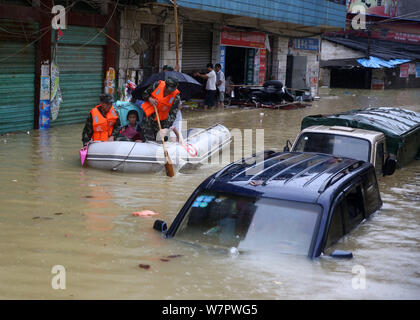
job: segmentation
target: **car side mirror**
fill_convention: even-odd
[[[333,258],[344,259],[349,259],[353,258],[353,256],[352,252],[348,251],[340,250],[335,250],[329,255]]]
[[[153,227],[153,229],[157,230],[158,231],[163,233],[164,232],[167,230],[167,226],[166,222],[165,222],[161,220],[155,220]]]
[[[283,152],[290,152],[290,148],[292,147],[292,142],[291,144],[290,140],[287,140],[286,142],[286,146],[284,147]]]
[[[388,157],[385,162],[384,166],[383,167],[383,176],[391,175],[395,172],[396,168],[396,162],[395,160]]]

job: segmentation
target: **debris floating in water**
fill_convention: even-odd
[[[235,247],[231,247],[229,251],[230,255],[234,256],[238,256],[239,254],[239,252],[237,248]]]
[[[144,211],[134,212],[133,211],[132,215],[135,216],[147,217],[157,215],[160,213],[153,212],[155,211],[147,210],[142,210]]]

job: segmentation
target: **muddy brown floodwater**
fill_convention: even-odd
[[[80,168],[78,152],[83,124],[55,127],[46,132],[34,131],[0,136],[0,299],[316,299],[420,299],[420,160],[379,181],[384,204],[382,209],[343,240],[340,249],[351,250],[354,254],[353,260],[338,260],[322,257],[315,260],[273,253],[232,256],[227,252],[214,252],[208,249],[196,248],[174,240],[165,240],[151,228],[156,217],[144,218],[132,216],[132,212],[147,209],[159,212],[158,218],[170,223],[191,193],[206,177],[222,168],[224,164],[207,164],[196,170],[178,174],[170,179],[163,174],[131,174],[96,170],[91,168]],[[309,107],[295,110],[244,109],[230,109],[223,112],[211,111],[184,111],[189,127],[206,127],[219,121],[230,129],[265,129],[265,148],[281,150],[287,139],[293,139],[299,131],[301,119],[308,114],[337,112],[365,106],[398,106],[420,112],[420,90],[400,90],[374,91],[321,89],[320,98]],[[51,287],[54,265],[62,265],[66,272],[66,290],[56,290]],[[362,266],[366,272],[365,288],[354,289],[352,284]]]

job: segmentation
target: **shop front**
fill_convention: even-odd
[[[240,31],[227,27],[223,27],[221,33],[219,61],[226,78],[230,77],[234,84],[239,85],[243,84],[252,85],[256,85],[261,84],[265,81],[266,71],[267,52],[266,47],[266,33]]]

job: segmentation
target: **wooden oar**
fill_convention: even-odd
[[[165,157],[165,168],[167,176],[172,177],[175,175],[173,165],[167,151],[165,147],[164,138],[162,134],[161,134],[160,134]],[[155,114],[157,118],[158,125],[161,132],[162,133],[162,129],[158,113],[158,111],[155,105],[153,105],[155,110]]]

